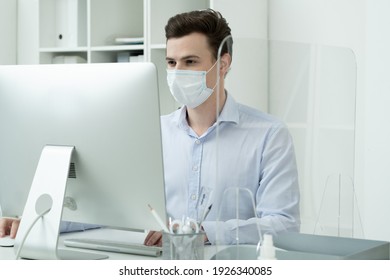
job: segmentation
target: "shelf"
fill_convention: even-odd
[[[150,47],[150,49],[166,49],[166,44],[151,44]]]
[[[87,47],[83,47],[65,48],[61,48],[56,47],[52,48],[41,48],[40,47],[39,52],[44,53],[63,53],[80,52],[84,52],[88,51],[88,49]]]
[[[144,45],[143,44],[141,45],[128,45],[110,46],[101,46],[91,47],[91,51],[115,51],[132,50],[142,50],[144,49]]]

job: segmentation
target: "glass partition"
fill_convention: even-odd
[[[268,87],[269,113],[282,119],[288,126],[294,140],[299,175],[301,198],[301,232],[328,235],[355,237],[363,237],[362,225],[360,219],[358,198],[354,186],[355,121],[356,77],[356,61],[353,52],[349,49],[336,47],[277,41],[269,41],[268,48],[269,82]]]

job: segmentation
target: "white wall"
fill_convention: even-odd
[[[388,15],[390,11],[390,2],[386,0],[270,0],[269,4],[269,39],[278,40],[310,43],[350,48],[355,53],[357,66],[356,121],[355,148],[355,185],[363,221],[363,227],[366,239],[390,240],[390,220],[387,216],[390,212],[390,174],[388,170],[390,158],[390,128],[386,121],[390,119],[390,110],[388,110],[390,86],[389,82],[390,48],[390,38],[388,30],[390,19]]]
[[[365,217],[365,223],[367,227],[367,235],[376,238],[390,241],[390,174],[389,170],[390,164],[390,127],[388,123],[390,119],[390,112],[389,108],[390,100],[390,35],[389,31],[390,21],[390,1],[386,0],[365,0],[366,18],[365,71],[364,75],[365,81],[363,92],[363,101],[365,105],[364,120],[365,133],[364,134],[364,147],[362,150],[363,156],[362,160],[364,165],[364,176]]]
[[[0,64],[16,64],[16,43],[17,45],[16,35],[17,21],[16,10],[17,2],[14,0],[0,0],[0,53]]]
[[[18,49],[17,64],[36,64],[39,60],[39,32],[38,28],[39,18],[39,0],[17,0],[18,4],[17,11],[18,16],[17,37],[18,45]]]
[[[243,0],[238,2],[237,0],[210,0],[210,7],[221,12],[228,22],[231,30],[234,41],[233,46],[233,57],[231,69],[226,79],[226,87],[236,100],[243,103],[264,111],[268,111],[268,53],[266,41],[267,37],[268,5],[266,0]]]

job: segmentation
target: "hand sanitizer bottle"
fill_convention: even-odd
[[[273,244],[273,239],[272,235],[268,234],[264,234],[263,237],[263,241],[261,246],[260,247],[260,253],[258,257],[259,260],[276,260],[275,253],[275,248]]]

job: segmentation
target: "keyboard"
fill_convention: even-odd
[[[64,239],[64,245],[68,247],[97,250],[102,251],[121,253],[132,254],[147,256],[157,257],[161,256],[162,252],[162,248],[157,246],[147,246],[142,244],[136,243],[122,242],[118,242],[109,240],[97,239],[75,238],[71,239]]]

